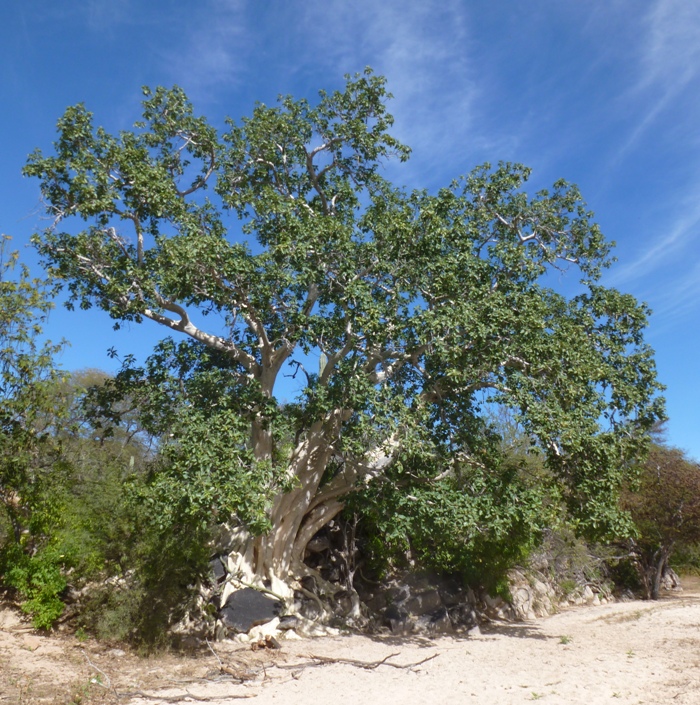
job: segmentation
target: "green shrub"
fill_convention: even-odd
[[[700,575],[700,544],[683,544],[676,547],[670,559],[670,565],[678,574],[696,575]]]
[[[539,569],[548,573],[548,578],[556,585],[563,596],[568,596],[584,585],[594,586],[600,593],[612,593],[614,580],[612,572],[618,562],[615,555],[620,552],[612,545],[601,543],[589,543],[582,537],[577,535],[570,524],[564,520],[556,522],[555,527],[544,532],[542,542],[533,558],[534,565],[547,566]]]
[[[32,555],[27,554],[19,544],[9,544],[0,553],[0,571],[7,586],[16,590],[23,599],[22,610],[31,616],[33,626],[38,629],[49,629],[63,612],[64,604],[62,597],[67,585],[64,570],[63,557],[54,546],[47,546]]]
[[[208,568],[209,550],[207,544],[209,531],[193,526],[175,526],[164,532],[156,529],[148,519],[144,518],[139,524],[141,530],[138,540],[134,541],[125,560],[128,568],[125,573],[91,589],[78,617],[78,622],[82,628],[102,640],[128,642],[148,650],[168,643],[168,628],[183,616],[191,603],[197,581],[205,575]]]
[[[369,486],[356,494],[348,504],[348,509],[359,515],[358,532],[359,546],[369,566],[378,574],[413,561],[417,568],[441,573],[458,574],[471,586],[485,588],[493,594],[507,594],[506,572],[513,566],[523,562],[539,540],[542,532],[553,517],[546,489],[526,482],[516,468],[500,463],[496,457],[493,467],[472,469],[436,482],[422,480],[420,468],[406,460],[395,472],[395,482]]]

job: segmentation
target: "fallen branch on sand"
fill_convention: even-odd
[[[142,698],[148,700],[156,700],[164,702],[168,702],[181,703],[186,700],[190,699],[200,702],[215,701],[219,702],[224,700],[235,699],[245,699],[257,697],[258,693],[254,693],[238,695],[218,695],[209,697],[205,696],[198,696],[187,691],[183,694],[170,696],[165,696],[147,693],[143,691],[138,690],[123,693],[119,693],[119,698]]]
[[[285,665],[275,664],[275,668],[291,670],[307,667],[334,664],[340,664],[349,665],[367,670],[373,670],[382,665],[400,669],[408,669],[416,667],[435,658],[440,654],[436,653],[417,662],[406,664],[400,664],[392,663],[388,660],[399,655],[398,653],[393,653],[378,661],[367,662],[354,659],[338,657],[330,657],[314,655],[309,655],[310,662]]]

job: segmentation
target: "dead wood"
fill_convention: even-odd
[[[333,664],[343,664],[367,670],[373,670],[383,665],[399,669],[409,669],[423,664],[437,657],[438,652],[415,663],[401,664],[392,663],[388,660],[401,654],[393,653],[380,660],[369,662],[354,659],[338,657],[330,657],[314,655],[310,655],[306,658],[312,659],[309,662],[286,665],[275,664],[275,668],[290,670],[297,670],[301,668]]]
[[[257,697],[258,693],[253,693],[238,695],[233,694],[229,695],[205,696],[198,696],[187,691],[182,695],[167,696],[147,693],[143,691],[138,690],[118,694],[118,698],[134,698],[138,697],[153,700],[158,700],[164,702],[182,702],[187,699],[203,702],[212,701],[218,701],[232,699],[245,699]]]

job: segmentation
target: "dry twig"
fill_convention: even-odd
[[[103,676],[106,680],[106,684],[102,683],[96,679],[91,679],[91,683],[98,685],[107,689],[111,691],[116,695],[118,695],[116,691],[113,687],[109,676],[92,662],[84,649],[81,649],[82,653],[90,667],[96,671]]]
[[[424,664],[440,655],[436,653],[417,662],[406,664],[400,664],[392,663],[388,660],[400,654],[393,653],[378,661],[367,662],[354,659],[337,657],[331,657],[312,655],[307,656],[313,661],[303,664],[280,665],[275,663],[276,667],[280,669],[298,669],[301,667],[326,665],[333,664],[342,664],[349,665],[367,670],[373,670],[382,665],[388,666],[400,669],[409,669]]]
[[[182,695],[168,696],[164,696],[153,694],[149,694],[143,691],[137,690],[119,694],[119,698],[133,698],[138,697],[150,700],[158,700],[164,702],[182,702],[187,699],[204,702],[211,701],[218,701],[232,699],[245,699],[257,697],[257,693],[237,695],[233,694],[229,695],[205,696],[198,696],[187,691]]]

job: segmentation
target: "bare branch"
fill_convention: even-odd
[[[295,664],[285,665],[275,664],[277,668],[292,669],[297,669],[300,667],[333,664],[340,664],[349,665],[367,670],[373,670],[382,665],[400,669],[408,669],[416,667],[436,658],[440,654],[436,653],[417,662],[405,664],[397,664],[389,662],[389,659],[393,658],[399,655],[398,653],[393,653],[378,661],[368,662],[347,658],[340,658],[310,655],[309,658],[312,659],[312,663],[306,664]]]
[[[231,356],[244,367],[247,372],[257,378],[261,375],[261,367],[252,355],[242,350],[233,343],[222,338],[205,332],[196,327],[190,320],[188,313],[182,306],[166,300],[159,296],[159,303],[164,309],[180,316],[180,320],[174,320],[149,308],[143,311],[144,316],[161,324],[173,330],[183,333],[204,344]]]
[[[320,376],[319,383],[324,386],[327,385],[334,371],[337,364],[347,355],[351,352],[357,341],[357,336],[354,335],[352,329],[352,322],[348,319],[345,326],[346,334],[346,340],[344,346],[339,350],[329,356],[323,371]]]

